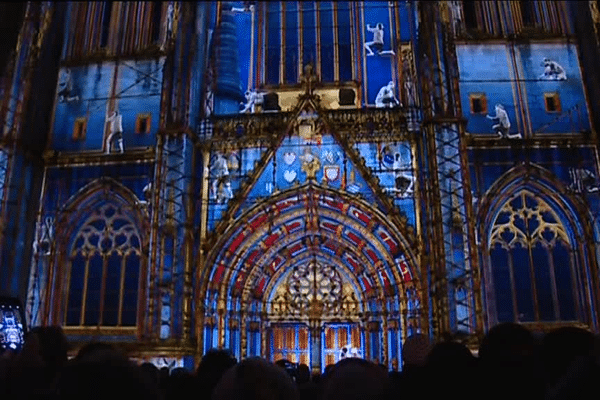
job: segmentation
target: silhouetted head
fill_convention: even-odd
[[[215,387],[225,372],[232,367],[237,364],[237,359],[232,355],[230,351],[221,349],[210,349],[203,357],[196,371],[196,376],[201,394],[209,397]]]
[[[389,398],[390,394],[390,386],[387,371],[379,366],[366,360],[357,358],[347,358],[338,362],[327,376],[323,389],[323,400],[385,400]]]
[[[579,357],[592,357],[593,354],[595,341],[594,334],[587,330],[575,327],[562,327],[549,332],[545,335],[542,341],[542,359],[547,377],[551,382],[563,375],[573,361]]]
[[[96,346],[94,349],[90,349],[69,362],[61,375],[60,388],[61,399],[82,399],[101,400],[118,398],[156,399],[158,394],[156,385],[144,378],[139,367],[128,359],[126,355],[112,348]]]
[[[212,400],[299,400],[299,393],[297,388],[291,377],[281,368],[272,363],[260,358],[248,358],[228,370],[223,376],[215,388],[212,396]]]
[[[310,368],[305,364],[299,364],[297,371],[297,378],[296,382],[300,384],[305,383],[310,381]]]
[[[75,357],[76,360],[78,360],[93,354],[97,352],[116,351],[113,345],[103,342],[89,342],[80,348]]]
[[[426,336],[422,334],[416,334],[407,338],[402,348],[402,358],[404,367],[422,367],[426,364],[427,357],[433,346],[433,342]]]
[[[36,336],[39,343],[40,355],[42,358],[45,365],[53,370],[60,369],[67,362],[68,342],[61,327],[57,326],[48,326],[46,327],[36,327],[31,330],[28,335],[30,337],[34,335]]]
[[[431,350],[427,358],[427,365],[430,371],[453,374],[455,372],[463,373],[467,369],[475,368],[476,359],[468,348],[463,344],[451,341],[437,343]]]
[[[512,368],[530,365],[533,360],[535,349],[535,341],[533,336],[529,330],[523,326],[515,323],[502,323],[491,328],[481,343],[479,350],[479,357],[484,365],[490,365],[505,368]]]

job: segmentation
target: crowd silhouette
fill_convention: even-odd
[[[6,351],[0,357],[0,399],[148,399],[157,400],[192,399],[221,400],[389,400],[409,398],[426,399],[511,399],[572,400],[597,398],[600,392],[596,387],[600,377],[600,342],[594,334],[584,329],[572,327],[561,327],[542,335],[536,335],[520,324],[504,323],[491,328],[481,342],[476,356],[463,344],[450,340],[434,343],[422,335],[410,336],[403,345],[401,371],[388,371],[387,367],[360,358],[344,358],[336,364],[327,366],[322,374],[312,374],[308,366],[302,364],[292,370],[284,360],[273,363],[261,358],[248,358],[238,362],[227,350],[212,349],[204,355],[196,370],[159,368],[150,363],[138,364],[113,345],[99,342],[85,344],[72,359],[68,359],[69,345],[60,327],[36,327],[27,334],[25,346],[17,353]]]

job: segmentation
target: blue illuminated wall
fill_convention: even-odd
[[[60,72],[57,90],[57,97],[52,136],[52,149],[59,151],[104,151],[105,126],[111,105],[117,108],[123,117],[123,139],[125,148],[137,148],[154,145],[160,116],[160,97],[163,75],[164,58],[152,60],[130,60],[118,62],[103,62],[74,67],[63,67]],[[136,133],[136,123],[138,114],[150,114],[150,132]],[[77,140],[73,138],[75,121],[81,118],[86,120],[85,138]]]
[[[213,86],[216,95],[214,112],[218,114],[232,114],[238,94],[219,94],[223,85],[240,85],[242,92],[249,90],[265,91],[281,84],[288,87],[298,84],[302,66],[310,62],[315,66],[321,82],[325,84],[361,82],[363,98],[358,100],[361,106],[373,107],[379,90],[391,81],[396,84],[396,92],[401,85],[397,50],[400,44],[406,44],[414,41],[414,6],[408,1],[390,2],[377,1],[369,2],[259,2],[249,7],[243,2],[222,2],[220,22],[215,23],[212,45],[214,67]],[[369,56],[364,44],[374,40],[374,33],[368,30],[380,24],[383,28],[383,45],[381,49],[373,47],[374,54]],[[236,48],[235,54],[229,54],[228,45]],[[236,25],[233,31],[229,26],[232,22]],[[232,75],[239,71],[239,78]]]
[[[68,90],[63,99],[57,94],[57,98],[51,146],[56,150],[63,151],[102,150],[105,120],[107,111],[107,105],[111,90],[112,81],[115,68],[114,63],[106,62],[98,64],[67,68],[62,68],[59,75],[57,93],[66,88]],[[87,118],[87,126],[85,140],[75,141],[72,136],[76,118]]]
[[[268,197],[275,193],[302,185],[307,182],[307,174],[304,165],[308,160],[315,159],[319,166],[315,176],[315,182],[328,187],[360,195],[373,205],[379,201],[377,196],[368,185],[361,173],[345,155],[343,148],[329,135],[323,135],[319,142],[308,142],[298,136],[291,136],[283,140],[276,153],[275,159],[268,162],[247,197],[243,207],[238,211],[237,216],[250,207],[259,199]],[[415,177],[413,169],[411,149],[408,143],[360,143],[355,146],[357,151],[365,160],[365,164],[379,180],[381,187],[407,217],[410,224],[416,227],[415,192]],[[242,181],[255,167],[263,152],[257,148],[249,148],[238,151],[230,151],[225,153],[217,151],[211,155],[210,170],[211,199],[209,207],[209,230],[221,217],[222,213],[227,207],[228,197],[224,197],[223,184],[219,183],[215,166],[217,158],[221,155],[225,155],[230,180],[231,196],[239,190]]]
[[[496,136],[492,129],[493,122],[485,116],[495,114],[494,107],[497,103],[502,104],[507,112],[511,123],[510,133],[526,135],[551,134],[571,134],[591,130],[576,47],[574,44],[560,43],[538,43],[513,45],[489,43],[485,44],[460,44],[456,46],[460,72],[460,87],[463,116],[468,120],[467,133]],[[549,74],[545,75],[544,58],[557,63],[565,72],[565,77]],[[483,95],[487,108],[478,113],[472,112],[470,95]],[[554,109],[548,110],[545,101],[545,95],[557,94],[557,103]]]

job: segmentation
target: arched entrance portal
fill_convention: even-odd
[[[410,234],[400,232],[388,217],[359,197],[340,192],[310,182],[304,185],[269,198],[241,214],[215,241],[207,257],[207,267],[201,278],[198,337],[204,345],[204,351],[214,347],[230,348],[238,358],[260,356],[275,360],[282,358],[310,365],[318,371],[327,364],[336,362],[347,353],[389,364],[399,357],[402,338],[422,328],[421,294],[412,242],[406,239]]]

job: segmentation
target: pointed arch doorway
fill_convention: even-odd
[[[200,288],[197,311],[197,333],[204,352],[213,347],[230,348],[238,358],[261,356],[275,361],[282,358],[312,366],[313,371],[320,371],[328,364],[337,362],[344,352],[391,365],[393,358],[398,359],[402,340],[406,335],[423,329],[425,317],[421,311],[422,293],[412,249],[416,247],[411,232],[401,232],[388,216],[358,197],[310,182],[304,185],[280,193],[262,201],[242,214],[216,235],[206,259],[204,273],[198,276]]]

